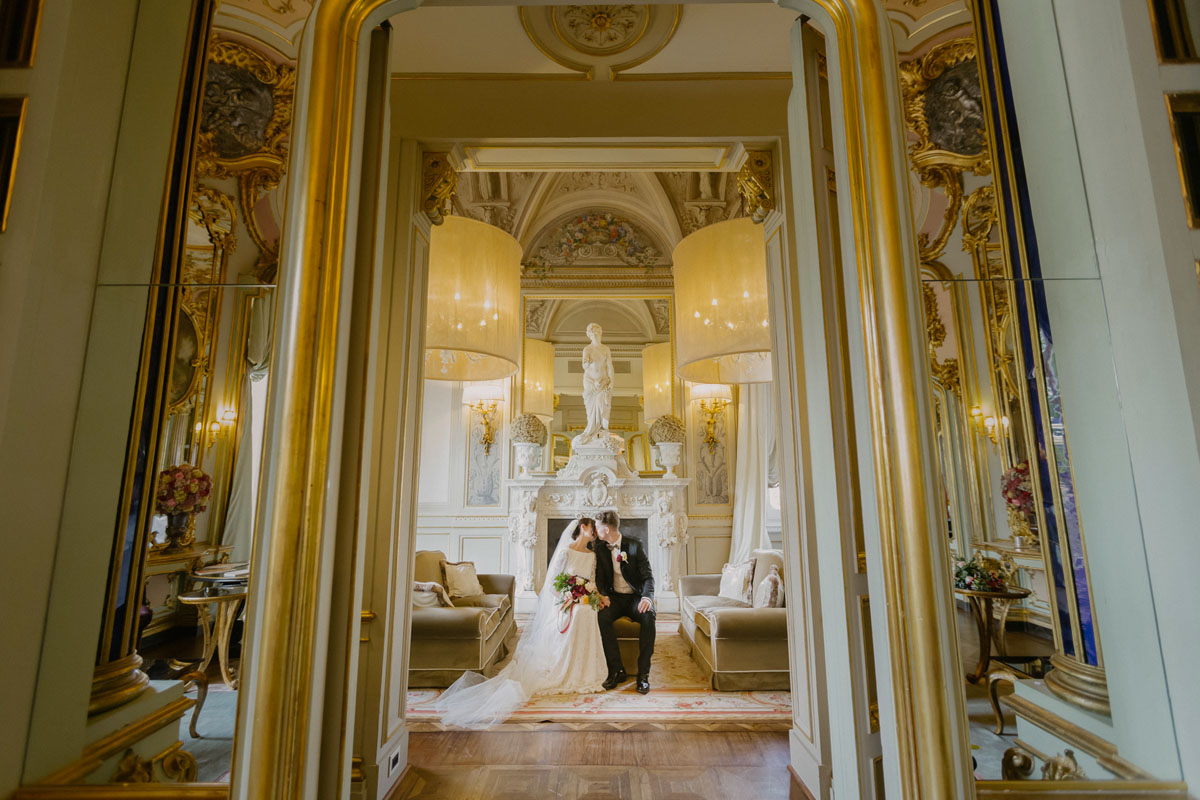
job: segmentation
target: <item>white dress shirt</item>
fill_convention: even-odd
[[[613,562],[613,588],[614,592],[622,594],[634,594],[635,590],[624,577],[622,573],[620,563],[617,559],[620,549],[622,537],[618,536],[617,540],[611,545],[611,555]]]

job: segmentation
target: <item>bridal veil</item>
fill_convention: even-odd
[[[488,728],[503,722],[516,710],[527,703],[538,691],[545,688],[554,659],[558,657],[558,608],[561,601],[553,586],[554,577],[565,569],[567,551],[580,520],[575,518],[562,533],[550,561],[532,620],[525,626],[512,659],[492,679],[475,672],[466,672],[435,701],[434,705],[441,715],[442,724],[475,729]]]

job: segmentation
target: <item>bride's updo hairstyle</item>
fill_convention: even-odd
[[[589,517],[581,517],[578,525],[572,534],[572,538],[573,540],[577,539],[581,531],[586,527],[595,532],[595,521]]]

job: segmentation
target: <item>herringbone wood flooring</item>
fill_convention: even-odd
[[[710,800],[785,800],[789,797],[788,734],[781,732],[577,731],[424,732],[410,734],[409,771],[389,800],[532,800],[558,797],[567,800]]]

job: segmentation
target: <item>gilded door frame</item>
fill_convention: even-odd
[[[311,693],[322,677],[326,604],[315,587],[323,586],[322,557],[331,545],[334,510],[326,488],[336,484],[340,375],[337,360],[347,324],[343,294],[350,263],[358,160],[354,142],[363,118],[367,31],[387,18],[416,6],[416,0],[320,0],[308,21],[300,67],[288,206],[293,212],[284,231],[282,305],[277,331],[280,355],[274,364],[269,447],[277,455],[264,478],[264,500],[256,526],[263,535],[255,569],[255,623],[249,633],[249,662],[241,700],[254,733],[235,759],[235,789],[251,797],[312,797],[316,788],[322,702]],[[836,89],[843,99],[847,173],[837,178],[848,199],[856,249],[874,449],[892,678],[896,691],[897,762],[904,797],[957,797],[965,751],[956,734],[960,721],[947,692],[960,678],[946,671],[946,649],[953,646],[936,586],[946,582],[946,565],[935,558],[928,541],[934,496],[926,481],[934,456],[925,407],[927,392],[912,226],[907,213],[906,164],[896,139],[900,128],[899,99],[887,20],[880,0],[782,0],[781,4],[816,18],[836,43]]]

